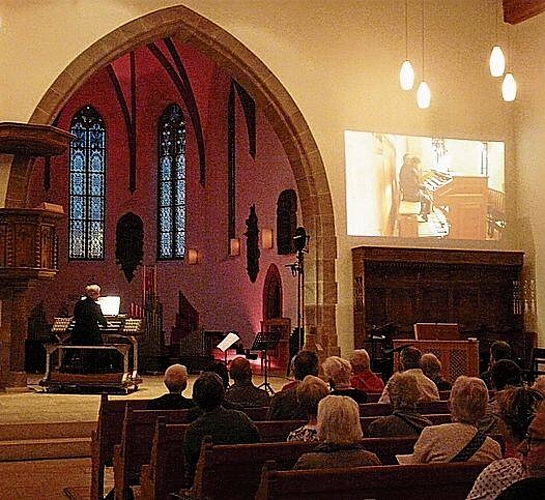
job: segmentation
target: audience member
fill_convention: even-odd
[[[427,353],[423,355],[420,362],[423,373],[430,379],[435,383],[439,391],[446,391],[451,390],[452,384],[443,378],[441,372],[442,368],[442,364],[435,354],[431,353]]]
[[[501,458],[501,446],[491,438],[486,436],[477,429],[477,422],[484,416],[488,400],[488,391],[484,383],[480,378],[461,376],[454,383],[449,400],[453,423],[430,426],[424,428],[414,448],[413,454],[407,459],[411,463],[440,463],[469,461],[489,463]]]
[[[225,400],[233,403],[237,403],[245,407],[261,407],[269,405],[269,394],[264,390],[257,388],[252,381],[252,369],[249,361],[243,357],[237,357],[231,361],[229,372],[234,383],[227,390],[225,396]]]
[[[518,365],[513,361],[509,359],[502,359],[494,363],[490,370],[490,381],[492,387],[496,393],[510,387],[517,387],[522,385],[522,371]],[[495,395],[493,395],[489,402],[485,416],[481,420],[478,425],[479,430],[486,434],[498,434],[500,431],[500,422]],[[512,455],[511,451],[509,454]]]
[[[539,375],[535,380],[532,386],[532,388],[534,388],[540,391],[545,397],[545,375]]]
[[[188,426],[183,443],[183,450],[186,462],[186,468],[188,484],[191,484],[200,452],[202,440],[206,436],[211,436],[215,444],[255,443],[260,441],[260,435],[255,425],[245,413],[235,410],[228,410],[222,407],[225,391],[221,378],[217,374],[210,372],[204,372],[195,382],[193,386],[193,399],[195,403],[203,412],[202,416]]]
[[[228,370],[226,364],[222,361],[218,360],[214,360],[211,364],[207,366],[204,372],[209,372],[216,373],[221,379],[225,390],[229,389],[229,375]]]
[[[542,403],[535,417],[529,425],[527,434],[519,447],[522,458],[523,467],[528,477],[511,485],[498,496],[498,500],[542,500],[545,495],[545,407]]]
[[[386,437],[412,435],[419,435],[424,427],[432,425],[432,422],[417,411],[416,406],[420,395],[416,379],[413,374],[406,372],[401,372],[393,375],[390,381],[390,385],[389,392],[394,411],[391,415],[383,416],[378,418],[371,423],[368,429],[368,435],[371,437]]]
[[[380,461],[375,454],[365,450],[359,442],[363,437],[359,414],[359,406],[353,399],[346,396],[340,396],[328,395],[318,403],[317,429],[318,439],[322,442],[312,452],[303,454],[295,464],[294,469],[316,469],[361,466],[381,465]]]
[[[277,393],[271,398],[269,411],[267,417],[268,420],[303,420],[307,418],[306,412],[300,405],[297,400],[296,389],[297,385],[308,375],[318,376],[319,362],[317,354],[312,351],[302,351],[295,356],[293,361],[294,375],[297,382],[295,386]]]
[[[355,400],[358,404],[366,403],[368,398],[365,392],[355,388],[350,385],[351,367],[350,363],[346,360],[337,356],[329,356],[322,365],[323,372],[330,385],[332,390],[331,393],[333,395],[348,396]]]
[[[187,387],[188,375],[186,367],[180,364],[173,364],[165,370],[164,379],[164,383],[169,392],[157,398],[150,400],[146,409],[155,410],[172,410],[193,408],[194,404],[192,400],[184,397],[182,394]]]
[[[490,369],[490,381],[492,389],[496,391],[500,391],[510,386],[515,387],[521,386],[523,381],[521,368],[512,360],[508,359],[502,359],[494,363],[494,364]]]
[[[520,446],[526,435],[529,426],[544,398],[542,394],[537,390],[525,387],[511,387],[500,392],[497,397],[497,409],[501,424],[500,428],[506,440],[514,449]],[[492,462],[481,472],[466,500],[494,500],[502,491],[515,482],[528,476],[523,467],[519,455]]]
[[[297,399],[300,406],[307,412],[308,423],[292,431],[288,436],[287,441],[318,441],[317,432],[317,417],[318,405],[321,400],[329,394],[329,389],[327,384],[319,378],[308,374],[298,386],[296,390]]]
[[[436,384],[424,374],[420,366],[421,352],[419,349],[412,347],[405,347],[400,354],[400,365],[401,371],[413,374],[416,378],[420,396],[419,397],[419,401],[435,401],[439,400],[439,393]],[[380,403],[390,403],[391,401],[389,393],[389,381],[388,381],[379,400]]]
[[[366,349],[360,349],[353,352],[349,360],[352,367],[352,371],[353,375],[350,379],[350,384],[357,389],[364,391],[367,393],[377,393],[382,391],[384,387],[384,382],[380,377],[371,371],[370,366],[370,358]]]
[[[494,341],[491,345],[490,349],[490,353],[489,368],[479,376],[485,383],[488,389],[493,389],[491,382],[490,375],[490,368],[498,361],[502,359],[511,359],[512,353],[511,346],[507,342],[501,341]]]

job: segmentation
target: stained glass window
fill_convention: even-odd
[[[69,258],[91,260],[104,259],[105,197],[105,129],[103,120],[96,110],[88,104],[78,112],[72,120],[70,132],[76,137],[71,141],[70,152],[69,214]]]
[[[185,118],[182,109],[176,104],[171,104],[164,110],[159,122],[158,139],[159,145],[158,172],[158,259],[174,259],[183,258],[185,254],[186,242],[185,238],[186,204],[186,134]]]

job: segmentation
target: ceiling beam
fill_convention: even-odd
[[[503,0],[503,8],[504,22],[514,25],[531,18],[545,11],[545,1],[541,0]]]

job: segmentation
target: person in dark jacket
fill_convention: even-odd
[[[194,404],[192,400],[184,397],[182,393],[187,388],[188,375],[186,367],[180,364],[173,364],[165,370],[164,379],[164,383],[169,392],[159,397],[149,401],[147,408],[151,410],[172,410],[193,408]]]

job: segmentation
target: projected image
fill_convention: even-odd
[[[349,235],[419,238],[440,238],[486,240],[501,240],[505,227],[505,150],[503,142],[464,140],[435,137],[405,136],[354,131],[345,131],[346,192],[347,202],[347,229]]]

